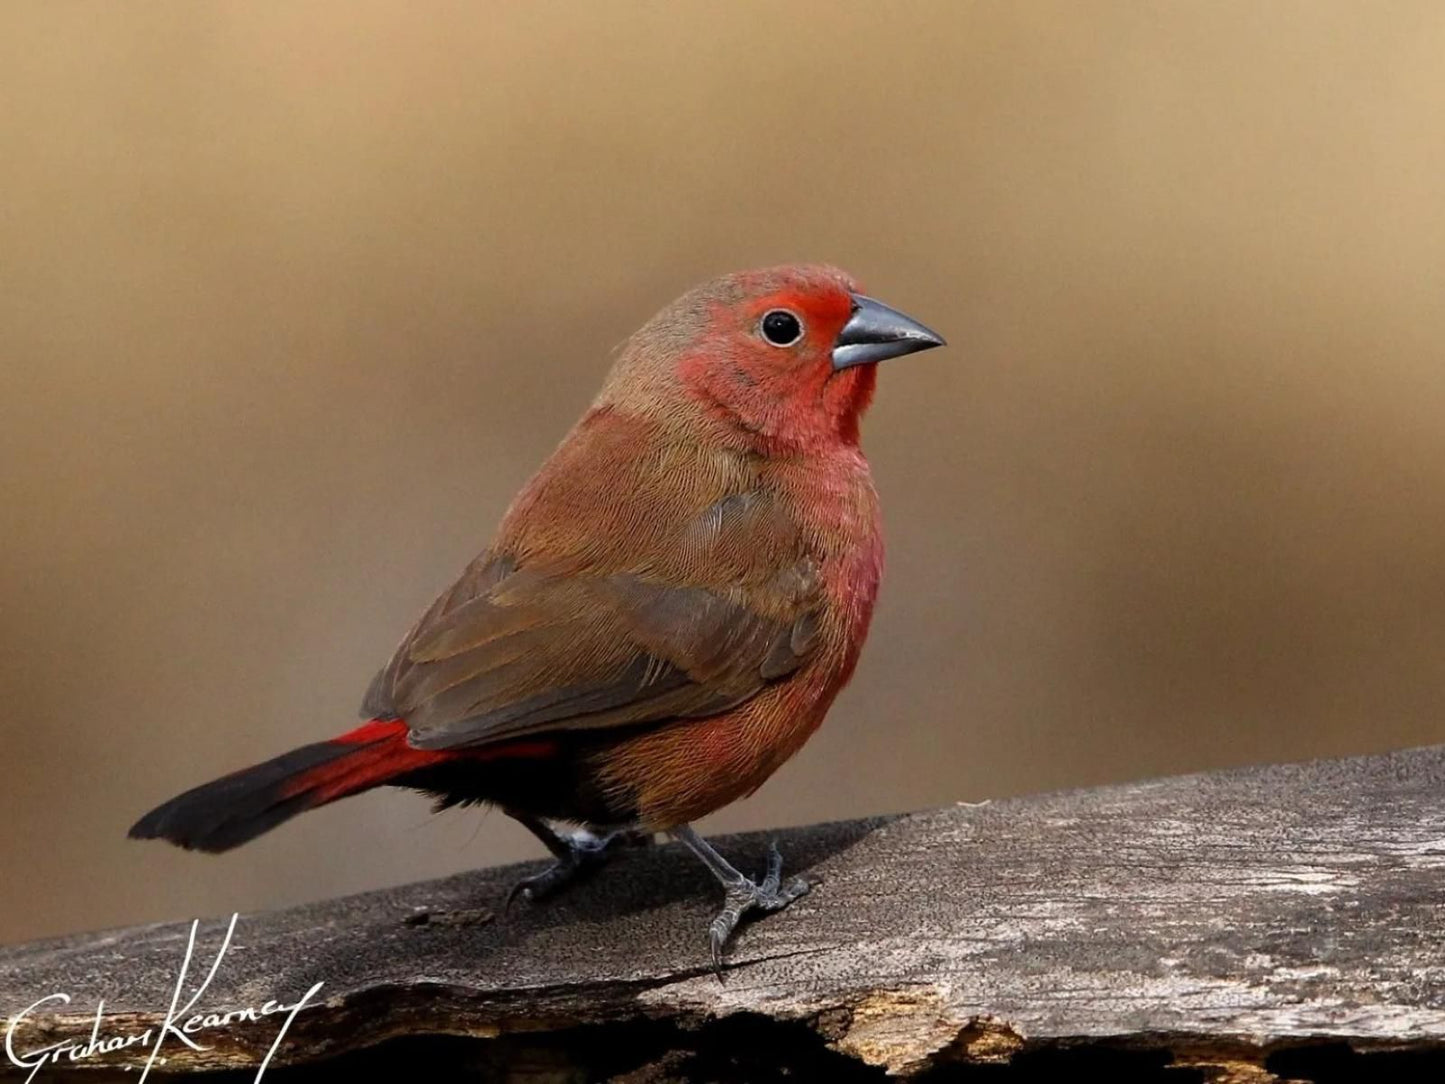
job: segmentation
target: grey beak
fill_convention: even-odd
[[[940,335],[902,313],[873,299],[860,294],[853,294],[853,313],[840,331],[832,351],[832,368],[837,371],[861,364],[868,364],[944,345],[945,341]]]

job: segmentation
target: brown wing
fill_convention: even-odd
[[[715,713],[740,703],[801,665],[815,646],[821,600],[815,562],[804,550],[801,535],[773,497],[753,490],[714,499],[671,529],[639,524],[625,562],[594,555],[580,564],[573,553],[552,561],[529,553],[523,530],[508,540],[529,557],[484,554],[427,612],[371,686],[364,711],[407,719],[413,745],[423,748],[469,747],[549,732],[633,724]],[[708,568],[714,576],[682,574]]]

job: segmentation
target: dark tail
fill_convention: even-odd
[[[397,779],[450,757],[446,752],[415,749],[406,743],[407,726],[400,719],[374,720],[338,738],[301,747],[260,764],[230,774],[187,791],[147,813],[129,831],[130,838],[161,838],[187,849],[219,853],[249,841],[302,812]]]

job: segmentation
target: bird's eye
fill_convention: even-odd
[[[790,311],[782,309],[768,311],[763,317],[760,324],[762,335],[771,344],[782,348],[796,344],[803,336],[803,326],[800,318]]]

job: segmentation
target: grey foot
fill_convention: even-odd
[[[520,880],[508,893],[504,910],[509,910],[520,895],[531,901],[538,901],[554,894],[561,889],[585,878],[604,865],[610,853],[621,847],[644,845],[651,842],[651,837],[631,830],[621,829],[600,836],[583,829],[565,835],[541,826],[539,822],[523,820],[524,824],[538,834],[557,859],[551,866],[536,875]]]
[[[709,926],[712,959],[715,969],[721,972],[723,952],[729,939],[746,914],[755,910],[769,913],[781,910],[810,890],[812,884],[803,877],[794,877],[785,885],[780,885],[782,857],[775,843],[770,843],[768,870],[760,884],[739,875],[737,881],[727,884],[724,907]]]
[[[584,878],[605,863],[608,837],[595,837],[589,833],[578,833],[568,837],[561,837],[567,846],[566,854],[542,872],[518,881],[508,893],[505,909],[509,911],[519,896],[531,901],[537,901],[552,895],[562,888]]]

